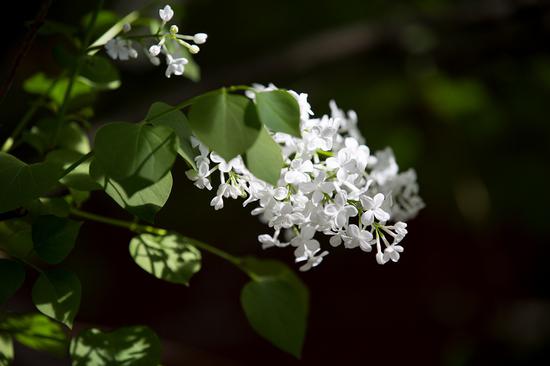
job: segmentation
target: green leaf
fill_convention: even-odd
[[[23,83],[23,89],[28,93],[48,96],[56,106],[60,106],[63,101],[65,92],[69,84],[69,79],[65,77],[59,78],[55,84],[53,79],[49,78],[42,73],[37,73]],[[79,98],[81,100],[87,95],[93,93],[93,88],[90,86],[77,79],[74,83],[70,95],[70,100],[75,100],[70,104],[77,104]]]
[[[28,212],[31,218],[35,218],[39,216],[46,215],[53,215],[61,217],[68,217],[70,210],[70,206],[64,198],[60,197],[41,197],[31,201],[27,203],[23,206]]]
[[[9,254],[14,257],[22,259],[26,258],[32,249],[33,246],[32,241],[31,225],[24,221],[15,219],[0,222],[0,247]]]
[[[176,158],[178,143],[177,137],[172,129],[164,126],[154,126],[150,124],[135,124],[119,122],[105,125],[98,131],[95,140],[95,160],[106,174],[121,183],[129,196],[140,190],[157,182],[169,172]],[[122,180],[132,178],[125,182]]]
[[[33,302],[39,311],[45,315],[62,323],[71,328],[75,317],[79,309],[81,297],[81,285],[77,276],[70,272],[60,269],[56,269],[42,273],[37,280],[32,290],[32,296]]]
[[[114,179],[106,177],[99,166],[94,162],[92,162],[90,170],[92,176],[101,186],[110,197],[120,206],[136,216],[151,223],[154,222],[155,216],[168,200],[171,190],[173,182],[171,173],[169,172],[157,182],[135,193],[130,198],[126,193],[124,187]]]
[[[61,174],[61,170],[57,165],[46,162],[28,165],[9,154],[5,153],[0,153],[0,213],[14,209],[20,206],[24,203],[40,196],[48,191],[55,185]]]
[[[0,323],[0,327],[10,333],[20,343],[30,348],[40,351],[45,351],[53,354],[57,356],[64,356],[67,351],[68,342],[67,337],[60,324],[56,323],[44,315],[33,313],[35,314],[18,315],[9,317]]]
[[[195,150],[191,145],[190,138],[192,133],[186,116],[180,110],[173,110],[173,107],[167,104],[159,102],[155,102],[150,108],[147,115],[146,120],[151,120],[151,123],[155,125],[164,126],[168,127],[174,130],[179,140],[178,154],[190,164],[196,170],[195,160],[194,159],[197,154]],[[170,113],[166,111],[172,110]],[[158,115],[159,117],[153,118]]]
[[[71,188],[82,191],[89,191],[101,189],[101,187],[90,175],[90,159],[87,160],[79,165],[67,175],[60,179],[61,183]],[[63,149],[51,151],[46,157],[46,161],[60,165],[64,170],[77,161],[84,155],[74,151]]]
[[[307,326],[307,319],[309,308],[309,296],[307,288],[295,274],[282,263],[275,261],[262,261],[252,258],[245,258],[242,263],[243,267],[251,276],[253,280],[246,284],[241,293],[241,303],[248,320],[255,331],[277,347],[295,356],[300,358]]]
[[[263,128],[258,138],[254,144],[246,153],[245,158],[246,166],[254,176],[266,182],[276,186],[281,174],[284,162],[280,146],[275,142],[265,127]]]
[[[136,366],[154,366],[159,365],[161,356],[161,344],[157,335],[150,328],[143,326],[133,326],[119,329],[109,333],[94,328],[86,330],[79,334],[71,343],[70,351],[72,360],[72,366],[109,366],[113,365]]]
[[[12,337],[8,334],[0,333],[0,366],[9,366],[12,364],[14,357],[13,342]]]
[[[17,290],[21,287],[25,279],[25,269],[20,263],[7,259],[0,258],[0,305],[4,303],[15,294]]]
[[[199,140],[228,161],[244,152],[253,145],[260,132],[261,126],[255,109],[252,103],[243,96],[229,94],[224,90],[204,94],[191,106],[189,114],[189,122],[193,131]]]
[[[172,234],[164,236],[156,236],[149,234],[142,234],[132,239],[130,243],[130,253],[136,263],[143,269],[158,278],[169,282],[188,285],[190,278],[201,269],[201,253],[184,237],[178,235]]]
[[[96,55],[89,55],[83,58],[80,76],[82,81],[91,86],[101,89],[117,89],[120,85],[119,74],[118,70],[107,58]]]
[[[73,249],[80,229],[81,223],[76,221],[51,215],[44,215],[37,218],[33,224],[32,229],[32,237],[35,251],[40,258],[50,264],[57,264],[63,261]]]
[[[299,104],[291,94],[284,90],[272,90],[274,91],[256,92],[256,103],[259,117],[262,123],[275,132],[283,132],[300,138],[300,111]]]

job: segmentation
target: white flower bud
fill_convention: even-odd
[[[171,20],[174,15],[174,11],[172,9],[169,5],[166,5],[164,8],[159,10],[159,15],[161,19],[165,22],[167,22]]]
[[[197,54],[200,50],[200,49],[197,45],[193,45],[189,47],[189,49],[190,53],[195,54]]]
[[[198,33],[194,35],[193,40],[196,44],[203,44],[206,42],[208,35],[205,33]]]
[[[127,23],[126,22],[123,26],[123,32],[125,33],[129,33],[127,32],[131,31],[132,27],[131,29],[131,24]]]
[[[153,45],[149,48],[149,52],[151,56],[158,56],[160,54],[161,48],[159,45]]]
[[[179,30],[178,26],[176,25],[172,25],[170,28],[170,33],[173,35],[177,34]]]

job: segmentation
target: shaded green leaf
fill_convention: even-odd
[[[184,237],[173,234],[162,236],[156,236],[149,234],[142,234],[132,239],[130,243],[130,253],[134,260],[141,268],[160,279],[170,282],[188,285],[190,278],[201,269],[201,253]]]
[[[59,122],[53,118],[46,118],[41,120],[27,132],[24,135],[24,140],[42,154],[54,147],[58,147],[63,149],[85,154],[90,151],[90,145],[88,137],[79,125],[73,122],[67,123],[63,123],[59,129],[59,133],[57,130]]]
[[[284,90],[272,90],[274,91],[256,92],[256,103],[259,117],[262,123],[275,132],[283,132],[300,138],[300,111],[299,104],[291,94]]]
[[[30,224],[21,220],[14,219],[12,220],[4,221],[0,222],[0,247],[13,257],[22,259],[26,258],[32,249],[33,246],[32,241],[32,230]]]
[[[101,187],[90,175],[90,158],[88,160],[80,164],[68,174],[59,180],[61,183],[71,188],[82,191],[89,191],[101,189]],[[63,149],[51,151],[46,157],[46,161],[60,165],[64,170],[77,161],[84,155],[74,151]]]
[[[247,167],[254,176],[266,182],[276,186],[281,174],[284,162],[280,146],[275,142],[265,127],[262,130],[258,138],[252,146],[246,153],[245,158],[245,162]]]
[[[61,325],[51,320],[47,317],[43,315],[34,313],[36,314],[13,315],[4,320],[0,325],[0,327],[10,333],[20,343],[30,348],[40,351],[45,351],[53,354],[57,356],[64,356],[67,351],[68,341],[67,337]]]
[[[174,108],[166,103],[157,102],[152,104],[145,119],[147,120],[156,116],[160,116],[150,120],[153,125],[165,126],[173,129],[179,140],[178,154],[183,158],[196,170],[195,160],[194,159],[197,154],[195,150],[191,145],[190,138],[192,133],[186,116],[180,110],[172,110]],[[172,111],[166,112],[171,109]]]
[[[61,174],[61,170],[57,165],[46,162],[28,165],[9,154],[5,153],[0,153],[0,213],[14,209],[20,206],[24,203],[40,196],[48,191],[55,185]]]
[[[68,219],[51,215],[44,215],[37,218],[34,222],[32,228],[32,236],[35,252],[39,257],[48,263],[53,264],[57,264],[64,260],[73,249],[82,223]]]
[[[164,126],[154,126],[150,124],[135,124],[119,122],[105,125],[98,131],[95,140],[95,160],[106,174],[119,182],[130,196],[136,192],[157,182],[169,172],[176,158],[178,143],[177,137],[172,129]]]
[[[12,260],[0,258],[0,304],[4,303],[15,294],[16,291],[20,288],[23,283],[25,279],[25,268],[19,263]]]
[[[32,298],[35,305],[40,312],[66,325],[71,328],[75,317],[79,309],[81,297],[81,285],[77,276],[70,272],[60,269],[56,269],[42,273],[37,280],[32,289]]]
[[[9,366],[12,364],[14,357],[13,341],[11,336],[8,334],[0,333],[0,366]]]
[[[86,330],[80,333],[71,343],[70,351],[73,366],[108,366],[113,365],[136,366],[155,366],[160,363],[161,351],[161,344],[157,335],[150,328],[143,326],[136,326],[132,327],[121,328],[112,332],[104,332],[95,328]]]
[[[172,174],[169,172],[157,182],[135,193],[129,197],[126,193],[126,191],[122,185],[113,179],[106,177],[100,167],[94,162],[92,162],[90,170],[92,176],[111,198],[120,206],[136,216],[151,223],[154,222],[155,216],[168,200],[173,183]]]
[[[204,94],[192,105],[189,114],[189,122],[193,131],[200,141],[220,155],[227,161],[243,153],[252,146],[260,133],[261,125],[253,104],[243,96],[229,94],[224,90]]]
[[[27,203],[23,206],[28,212],[31,217],[36,217],[49,214],[61,217],[68,217],[70,210],[70,206],[64,198],[60,197],[41,197],[31,201]]]
[[[253,280],[246,284],[241,293],[241,304],[251,325],[256,332],[279,348],[295,356],[300,358],[307,326],[307,318],[309,310],[309,296],[307,288],[297,276],[281,262],[273,261],[262,261],[252,258],[244,258],[242,266],[251,276]]]
[[[54,85],[54,80],[46,76],[42,73],[37,73],[23,83],[23,89],[27,92],[33,94],[44,95],[50,98],[53,103],[57,106],[61,105],[63,101],[65,93],[69,84],[69,79],[65,77],[63,78],[59,78]],[[93,93],[93,88],[90,86],[77,79],[74,83],[71,91],[69,99],[74,100],[81,99],[85,96]],[[77,101],[72,104],[78,104]]]
[[[97,88],[104,89],[117,89],[120,85],[119,74],[118,70],[107,58],[97,55],[87,55],[82,61],[82,65],[80,74],[81,80],[85,83]]]

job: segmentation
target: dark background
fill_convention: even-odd
[[[343,109],[356,109],[362,130],[372,150],[392,146],[402,169],[416,168],[426,208],[410,224],[403,257],[398,264],[377,265],[373,254],[335,249],[320,267],[301,276],[311,289],[310,324],[301,363],[274,348],[251,330],[240,307],[239,292],[247,278],[226,262],[206,254],[201,272],[194,277],[189,288],[158,281],[135,265],[128,254],[129,232],[92,223],[83,226],[78,246],[65,265],[78,273],[84,285],[82,307],[77,319],[79,329],[89,326],[112,327],[139,324],[150,325],[164,341],[164,365],[333,365],[550,365],[549,238],[548,210],[549,204],[550,3],[536,0],[408,1],[353,0],[323,1],[194,0],[173,4],[182,33],[208,32],[210,38],[197,58],[203,70],[203,80],[196,84],[182,78],[165,79],[163,69],[139,62],[121,63],[123,88],[100,95],[93,124],[122,120],[140,121],[153,101],[176,103],[201,92],[224,85],[274,82],[278,86],[308,93],[316,114],[328,113],[328,101],[334,98]],[[214,244],[229,252],[279,258],[292,265],[292,250],[262,251],[255,238],[267,229],[235,201],[218,213],[208,206],[213,192],[199,191],[185,177],[181,161],[174,168],[174,187],[170,201],[158,217],[158,224]],[[57,39],[38,37],[17,71],[11,92],[3,102],[0,135],[6,136],[30,102],[21,89],[21,82],[40,69],[54,74],[57,69],[50,52]],[[40,4],[8,2],[15,8],[3,8],[2,18],[14,22],[3,31],[2,76],[4,80],[25,32],[24,21],[34,18]],[[82,15],[92,9],[94,1],[53,1],[48,18],[77,24]],[[69,363],[17,347],[18,365],[65,365]],[[84,209],[127,219],[127,215],[100,192]],[[141,1],[107,1],[107,7],[122,15],[142,5]],[[10,306],[17,310],[30,310],[30,280]]]

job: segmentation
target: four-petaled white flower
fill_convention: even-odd
[[[166,77],[170,78],[172,74],[177,75],[183,75],[184,71],[184,67],[188,62],[189,61],[185,58],[174,58],[169,54],[166,55],[167,67],[165,73]]]
[[[402,246],[395,244],[389,246],[384,250],[383,259],[386,262],[390,260],[394,261],[392,262],[396,262],[398,261],[400,257],[400,253],[401,253],[405,250]]]
[[[110,57],[114,59],[118,59],[124,61],[130,58],[136,58],[138,55],[136,50],[132,46],[131,41],[123,39],[117,37],[108,41],[105,45],[106,52]]]
[[[350,224],[347,229],[347,237],[344,238],[344,244],[346,248],[354,248],[359,247],[364,251],[368,252],[372,251],[371,242],[374,236],[368,231],[360,229],[356,224]]]
[[[346,195],[344,191],[341,191],[336,194],[333,204],[330,204],[325,207],[325,213],[330,216],[334,218],[334,223],[337,228],[340,228],[348,224],[349,218],[357,215],[358,211],[356,207],[347,203]]]
[[[390,219],[390,214],[383,210],[382,207],[385,198],[383,193],[377,193],[373,198],[365,195],[360,198],[362,206],[364,210],[362,217],[362,221],[363,225],[371,225],[374,221],[375,218],[382,222],[385,222]]]

